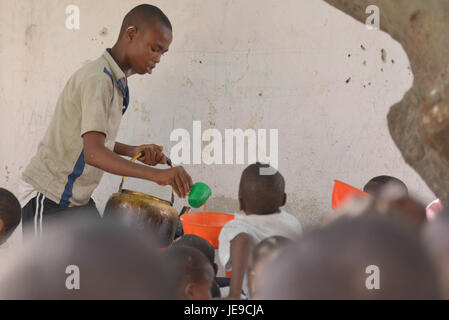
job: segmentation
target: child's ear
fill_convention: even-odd
[[[189,300],[194,300],[195,295],[194,294],[195,284],[191,282],[190,282],[185,286],[184,291],[184,293],[185,297]]]
[[[246,208],[244,201],[242,198],[239,198],[239,207],[240,211],[241,211],[245,212]]]
[[[127,40],[132,41],[136,35],[137,31],[135,27],[132,26],[128,27],[128,28],[125,33],[125,38],[126,36]]]
[[[285,205],[286,203],[287,197],[286,193],[284,193],[283,200],[281,207]]]

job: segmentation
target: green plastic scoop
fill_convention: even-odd
[[[190,206],[197,208],[205,204],[207,200],[208,200],[212,193],[210,187],[204,183],[200,182],[196,182],[192,187],[189,194],[188,199]]]

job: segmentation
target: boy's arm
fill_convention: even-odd
[[[125,156],[133,157],[138,154],[142,151],[146,151],[144,157],[137,159],[140,161],[148,165],[166,164],[167,162],[165,155],[162,153],[163,147],[158,145],[153,144],[149,144],[137,146],[133,146],[125,144],[118,142],[116,142],[114,146],[114,153]]]
[[[180,166],[164,170],[152,168],[144,165],[136,164],[122,158],[115,153],[105,147],[105,135],[99,132],[89,131],[83,135],[84,155],[86,163],[93,166],[110,173],[124,176],[140,178],[153,181],[161,185],[171,185],[179,197],[185,197],[188,193],[193,183],[191,178],[187,172]]]
[[[240,299],[241,295],[243,279],[246,272],[248,268],[250,260],[252,257],[252,253],[254,245],[253,238],[249,234],[245,233],[239,233],[231,242],[231,251],[232,271],[232,275],[230,285],[229,298]]]
[[[135,152],[135,148],[137,147],[117,142],[116,142],[114,146],[114,153],[125,156],[132,157],[138,153]]]

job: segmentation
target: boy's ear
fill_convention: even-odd
[[[128,27],[125,33],[125,38],[130,41],[132,41],[136,35],[137,31],[136,27],[132,26]]]
[[[239,207],[240,211],[244,211],[246,210],[246,206],[244,201],[243,199],[239,197]]]
[[[190,300],[194,300],[194,290],[195,284],[191,282],[190,282],[185,286],[184,290],[184,294],[186,298]]]
[[[281,207],[285,205],[286,204],[287,196],[285,192],[283,198],[283,199]]]

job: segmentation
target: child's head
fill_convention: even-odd
[[[215,262],[215,250],[213,246],[209,242],[203,238],[193,234],[185,234],[179,238],[174,241],[171,246],[174,247],[189,247],[194,248],[202,252],[208,259],[210,263],[214,270],[214,274],[216,274],[218,270],[218,266]]]
[[[254,249],[252,255],[252,260],[248,268],[248,284],[250,295],[252,299],[258,299],[259,291],[259,287],[260,275],[265,265],[270,261],[274,260],[285,246],[289,244],[293,243],[293,241],[287,238],[280,236],[272,236],[261,241]]]
[[[214,271],[214,275],[216,276],[218,270],[218,266],[215,262],[215,250],[213,246],[209,242],[203,238],[193,234],[185,234],[174,241],[171,246],[174,247],[189,247],[197,249],[203,253],[208,259]],[[220,297],[220,291],[218,286],[215,280],[212,285],[211,292],[212,297]]]
[[[172,247],[163,252],[166,262],[176,268],[175,276],[175,280],[178,286],[177,291],[178,298],[184,300],[206,300],[211,298],[211,291],[210,293],[214,278],[214,271],[208,258],[199,250],[191,247],[180,247]]]
[[[286,203],[285,182],[283,176],[276,170],[268,165],[259,163],[249,165],[243,172],[240,180],[239,193],[239,197],[240,209],[247,214],[268,214],[276,212]]]
[[[126,60],[132,69],[139,74],[151,73],[151,71],[160,60],[162,54],[167,51],[172,40],[172,27],[170,22],[166,15],[157,7],[147,4],[142,4],[132,9],[124,18],[117,43],[123,49]]]
[[[406,196],[408,195],[408,190],[406,185],[400,180],[394,177],[386,175],[380,175],[382,176],[377,176],[368,181],[368,183],[364,186],[363,191],[369,194],[374,197],[380,196],[384,188],[388,186],[390,190],[384,190],[384,191],[393,193],[397,194],[397,197]],[[388,196],[389,195],[383,195]]]
[[[0,299],[137,299],[174,299],[175,285],[173,277],[174,269],[172,265],[167,265],[156,251],[157,244],[151,236],[145,233],[111,221],[95,221],[88,218],[72,217],[65,220],[66,224],[62,224],[58,221],[53,221],[46,227],[45,232],[40,238],[28,243],[19,250],[12,251],[10,256],[0,265],[1,273],[5,272],[5,276],[0,277]]]
[[[430,299],[439,299],[439,289],[434,268],[425,250],[421,247],[417,235],[391,220],[373,215],[365,215],[354,218],[343,218],[328,226],[306,234],[296,243],[285,250],[263,270],[263,279],[260,298],[267,299]]]
[[[0,245],[7,240],[12,233],[19,224],[21,220],[21,207],[19,202],[15,196],[10,192],[6,189],[0,188]]]
[[[379,214],[388,216],[393,218],[414,230],[419,231],[422,226],[426,223],[426,215],[425,206],[417,200],[410,197],[399,197],[401,198],[394,199],[390,201],[384,201],[378,200],[375,205],[375,208]]]

